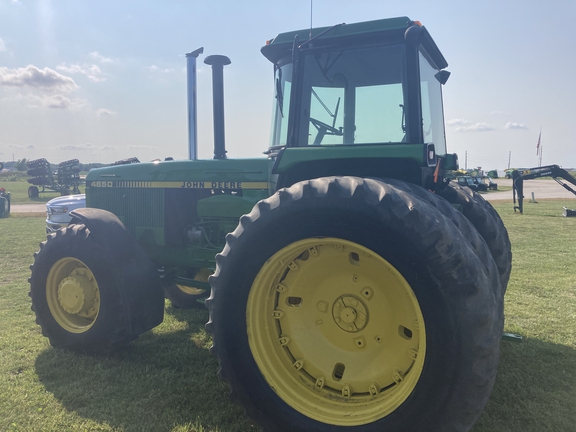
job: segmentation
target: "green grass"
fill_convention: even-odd
[[[505,331],[521,334],[525,339],[522,343],[503,342],[498,378],[490,401],[474,432],[515,431],[561,432],[576,431],[576,278],[576,218],[563,218],[562,207],[576,208],[576,200],[546,200],[539,203],[525,202],[524,214],[513,213],[511,203],[498,203],[494,206],[500,213],[509,232],[513,248],[513,269],[505,300],[506,316]]]
[[[241,408],[228,402],[228,388],[216,376],[217,362],[209,353],[209,339],[204,330],[208,315],[206,310],[186,311],[173,309],[167,303],[165,320],[160,326],[142,336],[127,349],[106,358],[78,355],[52,348],[35,323],[28,293],[29,266],[40,241],[45,239],[43,218],[14,214],[9,218],[0,220],[0,379],[0,431],[211,431],[243,431],[251,429],[243,418]]]
[[[56,197],[60,197],[60,193],[51,191],[41,192],[37,198],[28,198],[28,189],[31,185],[27,181],[30,177],[25,175],[25,173],[7,174],[0,174],[0,186],[4,187],[7,191],[11,193],[11,204],[18,204],[44,203]],[[80,188],[81,193],[85,192],[82,185]]]
[[[44,238],[44,218],[12,215],[6,219],[0,219],[0,410],[0,431],[257,431],[243,419],[242,409],[228,401],[228,387],[216,378],[217,363],[209,354],[210,339],[203,329],[208,312],[176,310],[167,301],[165,321],[159,327],[143,335],[126,349],[108,357],[91,357],[74,354],[50,347],[34,320],[29,301],[27,280],[33,253]],[[498,377],[493,394],[483,415],[473,432],[563,432],[576,430],[576,280],[574,276],[576,259],[576,218],[562,218],[562,206],[576,208],[575,200],[526,203],[524,215],[513,213],[511,203],[496,203],[509,231],[513,246],[513,270],[506,298],[506,331],[521,334],[524,338],[523,343],[503,342]]]

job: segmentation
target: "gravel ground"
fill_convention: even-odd
[[[535,200],[549,198],[569,198],[576,199],[576,196],[553,180],[540,180],[537,179],[524,181],[524,196],[525,200],[530,200],[533,192]],[[512,190],[501,192],[494,192],[483,194],[484,198],[489,201],[510,200],[512,203]],[[512,187],[512,179],[496,179],[498,186],[507,186]],[[568,184],[571,188],[576,190],[576,186]]]

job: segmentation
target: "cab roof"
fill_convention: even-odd
[[[372,40],[381,40],[391,43],[405,42],[404,37],[408,28],[421,25],[420,23],[404,16],[349,24],[344,24],[332,27],[322,27],[310,29],[303,29],[279,34],[274,38],[268,41],[261,49],[262,54],[272,62],[276,62],[291,51],[296,36],[298,36],[298,43],[301,44],[312,38],[322,35],[315,40],[314,44],[343,44],[348,40],[363,38],[368,38]],[[422,35],[420,43],[431,57],[438,68],[442,69],[447,66],[447,62],[426,29],[422,27]],[[323,36],[321,32],[326,32]]]

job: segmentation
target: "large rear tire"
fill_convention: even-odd
[[[242,217],[238,228],[227,236],[227,245],[217,257],[217,269],[211,280],[212,294],[206,303],[211,313],[207,328],[213,336],[213,350],[221,366],[220,374],[230,385],[234,397],[245,407],[247,415],[268,431],[467,431],[474,425],[490,394],[496,373],[503,320],[502,298],[490,288],[498,282],[498,272],[492,259],[481,259],[457,226],[432,205],[400,188],[379,181],[349,177],[336,177],[300,182],[258,203],[250,214]],[[491,256],[484,242],[479,242],[486,256]]]
[[[450,182],[439,194],[451,203],[459,205],[463,214],[476,228],[487,244],[498,268],[502,290],[502,294],[505,294],[511,271],[512,263],[512,258],[511,245],[507,231],[502,220],[496,211],[489,202],[484,199],[481,195],[467,187],[463,187],[454,182]]]
[[[82,224],[75,224],[57,231],[47,237],[47,241],[40,244],[40,251],[35,254],[35,263],[31,266],[30,293],[32,308],[36,315],[36,322],[41,326],[43,335],[48,337],[52,346],[78,352],[93,354],[105,354],[121,348],[137,337],[139,333],[134,331],[129,312],[126,308],[122,285],[124,280],[142,287],[142,294],[153,290],[145,289],[157,283],[160,294],[160,283],[156,270],[150,261],[143,260],[135,253],[132,260],[138,259],[138,263],[129,265],[111,260],[108,251],[94,239],[89,230]]]
[[[439,195],[430,192],[417,185],[403,182],[396,179],[383,179],[383,181],[409,193],[436,207],[440,212],[455,224],[475,250],[478,256],[483,260],[494,260],[498,268],[500,283],[493,286],[493,290],[503,296],[505,293],[511,270],[511,247],[507,231],[499,215],[483,197],[469,188],[460,186],[452,181]],[[486,243],[488,250],[479,244]],[[452,204],[456,204],[458,211],[455,210]]]

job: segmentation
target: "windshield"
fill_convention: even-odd
[[[301,102],[299,135],[298,145],[319,145],[384,143],[405,141],[404,109],[405,105],[403,84],[404,49],[400,46],[388,46],[317,52],[312,52],[303,57],[305,61]]]
[[[300,106],[296,140],[292,145],[304,146],[311,145],[329,145],[409,142],[405,117],[406,112],[404,66],[404,49],[402,45],[386,46],[327,51],[311,50],[301,58],[304,63],[302,82],[302,92],[298,102]],[[273,120],[271,146],[286,145],[287,141],[288,113],[292,75],[292,65],[288,64],[276,69],[275,78],[275,107]]]

